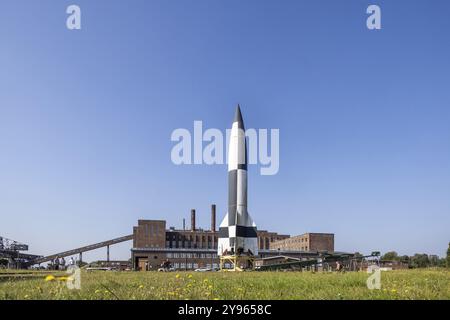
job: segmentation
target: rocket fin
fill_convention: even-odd
[[[225,216],[225,217],[221,223],[219,227],[228,227],[228,212]]]
[[[252,227],[256,227],[256,224],[251,217],[249,213],[247,213],[248,217],[249,226],[250,224]]]
[[[247,213],[245,216],[246,217],[245,221],[242,221],[243,225],[249,227],[256,227],[256,224],[255,223],[248,212]]]

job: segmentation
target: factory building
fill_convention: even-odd
[[[131,250],[133,270],[155,270],[159,268],[164,261],[169,260],[175,269],[186,270],[190,270],[200,268],[218,268],[219,264],[219,259],[217,252],[219,233],[216,229],[216,206],[212,204],[211,211],[211,226],[208,231],[196,227],[196,214],[195,210],[191,210],[191,224],[190,228],[186,228],[184,222],[182,230],[171,227],[167,228],[166,221],[162,220],[139,220],[137,226],[133,227],[133,247]],[[274,247],[274,243],[282,243],[291,239],[289,235],[280,234],[263,230],[257,230],[257,235],[259,250],[259,257],[275,256],[288,251],[297,257],[308,256],[315,254],[313,251],[314,246],[309,246],[307,250],[302,250],[292,245],[290,250]],[[326,240],[320,240],[320,234],[308,234],[308,240],[314,244]],[[323,250],[334,251],[334,237],[331,233],[333,240],[332,242],[327,242],[329,246]],[[325,234],[327,238],[331,234]]]
[[[275,250],[289,250],[312,251],[321,251],[334,252],[334,234],[328,233],[306,233],[301,235],[282,239],[270,243],[270,249]]]

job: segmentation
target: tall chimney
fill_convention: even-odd
[[[195,231],[196,230],[195,221],[195,209],[192,209],[191,212],[191,231]]]
[[[183,229],[185,232],[185,218],[183,218]]]
[[[211,231],[215,232],[216,230],[216,205],[214,204],[212,204],[211,209]]]

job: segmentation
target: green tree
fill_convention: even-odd
[[[434,267],[439,265],[439,257],[436,255],[430,255],[428,256],[430,265]]]
[[[381,258],[381,260],[394,261],[399,260],[399,256],[398,256],[397,252],[393,251],[389,252],[388,252],[384,254]]]
[[[399,260],[403,263],[408,263],[408,265],[410,261],[410,257],[408,255],[404,255],[400,257],[399,256]]]
[[[410,265],[414,268],[425,268],[431,265],[430,264],[429,258],[427,254],[415,254],[415,255],[411,257],[410,261],[411,261]]]

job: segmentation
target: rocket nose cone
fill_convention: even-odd
[[[243,124],[243,120],[240,108],[240,107],[239,103],[238,106],[237,106],[233,122],[237,122],[242,125],[242,126],[239,126],[243,128]]]

